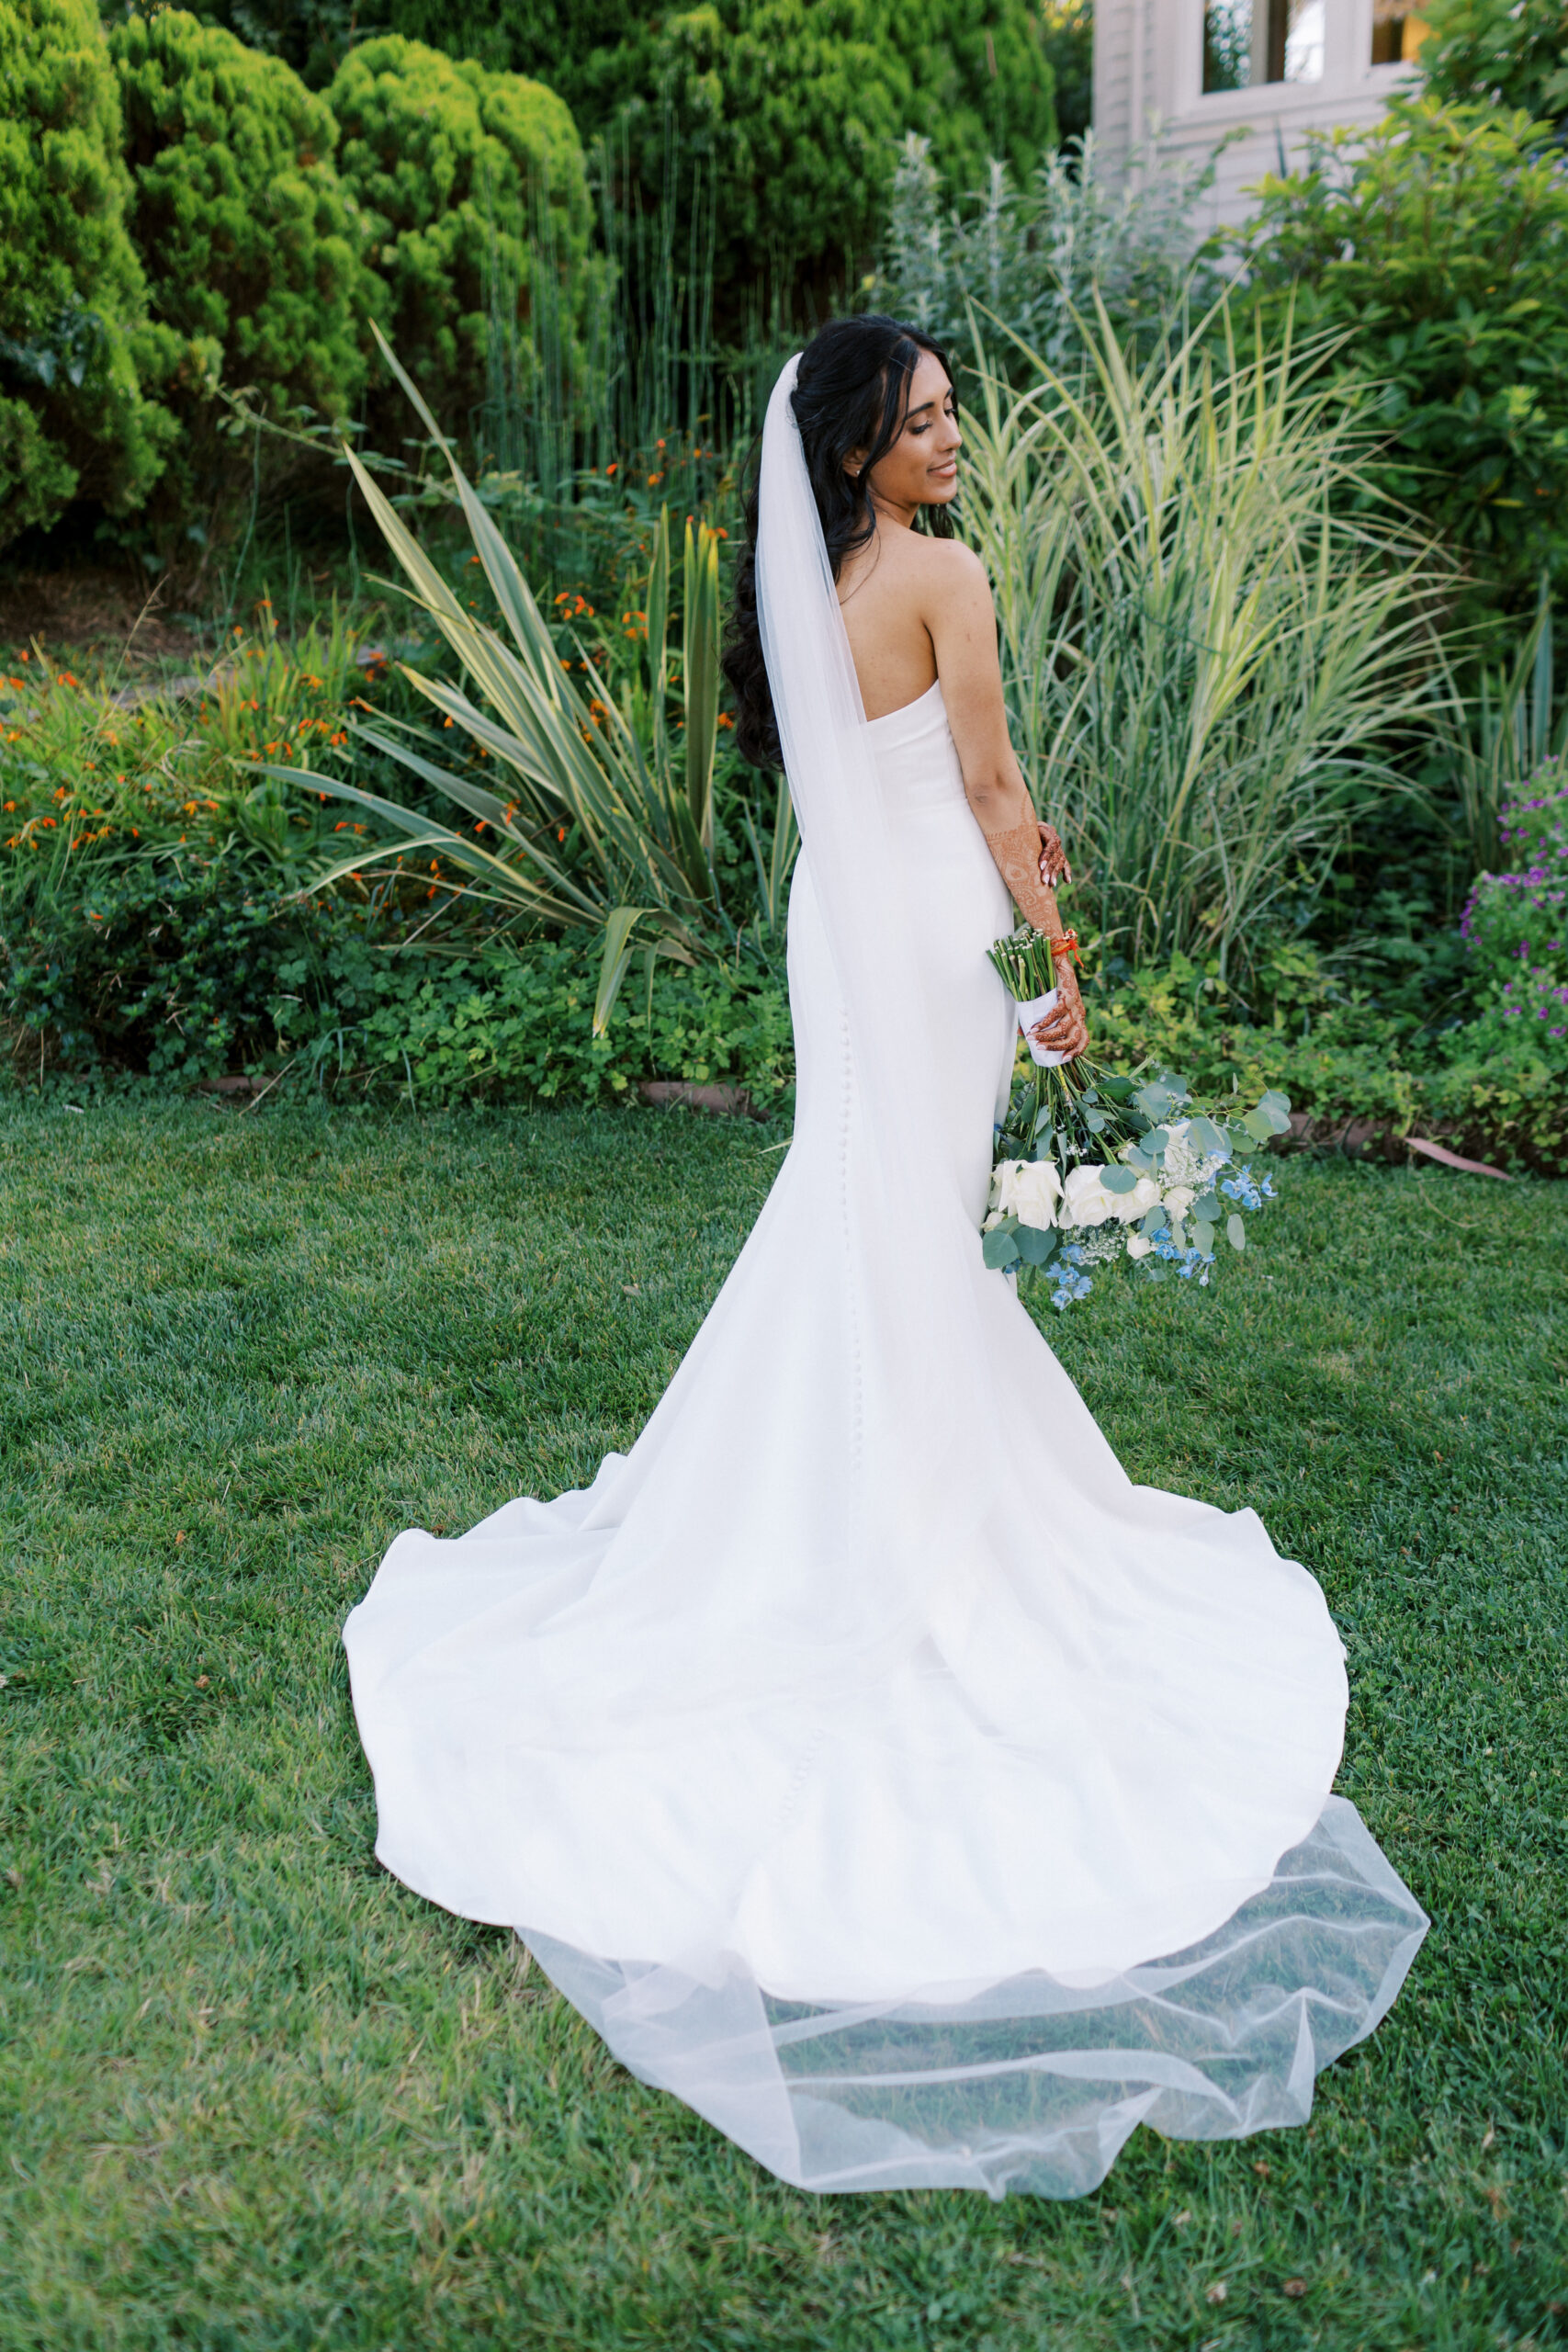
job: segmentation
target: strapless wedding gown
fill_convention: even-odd
[[[901,881],[920,952],[923,1022],[992,1373],[988,1395],[959,1399],[1021,1471],[961,1543],[906,1534],[897,1587],[858,1592],[883,1331],[860,1274],[873,1196],[853,1057],[809,865],[795,873],[788,963],[799,1068],[795,1136],[756,1227],[675,1378],[628,1456],[607,1456],[588,1491],[510,1502],[457,1541],[401,1533],[345,1629],[355,1710],[378,1791],[380,1860],[406,1884],[457,1914],[511,1926],[632,2072],[676,2093],[788,2181],[820,2190],[948,2184],[1074,2195],[1095,2185],[1140,2119],[1172,2135],[1222,2138],[1305,2119],[1315,2070],[1371,2030],[1395,1995],[1427,1922],[1348,1804],[1331,1795],[1348,1705],[1342,1648],[1314,1578],[1276,1553],[1259,1520],[1132,1484],[1004,1275],[984,1269],[976,1235],[1015,1042],[1011,1005],[985,956],[1010,906],[965,801],[940,688],[871,728],[879,775],[898,808]]]

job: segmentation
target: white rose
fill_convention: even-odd
[[[1112,1196],[1114,1216],[1124,1225],[1139,1222],[1148,1210],[1158,1204],[1160,1198],[1159,1188],[1151,1177],[1141,1176],[1131,1192]]]
[[[1037,1229],[1048,1229],[1055,1224],[1062,1193],[1061,1178],[1054,1160],[1010,1161],[1001,1163],[993,1172],[991,1198],[998,1216],[1016,1215],[1021,1223]]]
[[[1164,1204],[1170,1217],[1175,1220],[1184,1217],[1191,1206],[1196,1194],[1192,1187],[1177,1185],[1167,1190],[1164,1195]]]
[[[1117,1197],[1105,1189],[1103,1182],[1105,1170],[1102,1165],[1079,1165],[1071,1170],[1066,1179],[1061,1222],[1064,1227],[1095,1227],[1118,1214]]]
[[[1129,1258],[1135,1260],[1142,1258],[1153,1250],[1154,1244],[1150,1238],[1142,1234],[1130,1234],[1126,1240],[1126,1252]]]

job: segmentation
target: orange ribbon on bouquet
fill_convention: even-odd
[[[1050,952],[1054,958],[1077,957],[1081,963],[1081,954],[1076,928],[1068,927],[1060,937],[1052,939]]]

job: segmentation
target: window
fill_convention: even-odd
[[[1264,84],[1311,82],[1323,78],[1325,0],[1208,0],[1204,9],[1203,89],[1205,93],[1238,90]]]
[[[1428,31],[1423,7],[1411,5],[1411,0],[1374,0],[1371,62],[1375,65],[1396,64],[1413,60]]]

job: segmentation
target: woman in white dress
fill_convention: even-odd
[[[914,526],[946,519],[961,443],[946,363],[926,337],[885,319],[834,322],[784,369],[771,401],[729,663],[743,746],[784,760],[805,844],[790,899],[789,973],[799,1073],[795,1136],[771,1197],[688,1355],[629,1455],[607,1457],[587,1491],[509,1503],[457,1542],[401,1533],[345,1629],[356,1713],[377,1785],[380,1860],[411,1887],[461,1915],[511,1926],[633,2073],[680,2096],[787,2181],[818,2190],[950,2185],[1073,2196],[1097,2185],[1138,2120],[1175,2136],[1225,2138],[1305,2120],[1316,2070],[1373,2029],[1398,1990],[1427,1922],[1348,1803],[1332,1795],[1348,1702],[1341,1646],[1314,1579],[1277,1555],[1259,1520],[1131,1484],[1005,1276],[984,1269],[977,1234],[1014,1045],[1011,1006],[985,954],[1018,905],[1043,924],[1061,845],[1036,820],[1008,741],[988,587],[970,553]],[[1084,1017],[1070,982],[1047,1042],[1081,1050]]]

